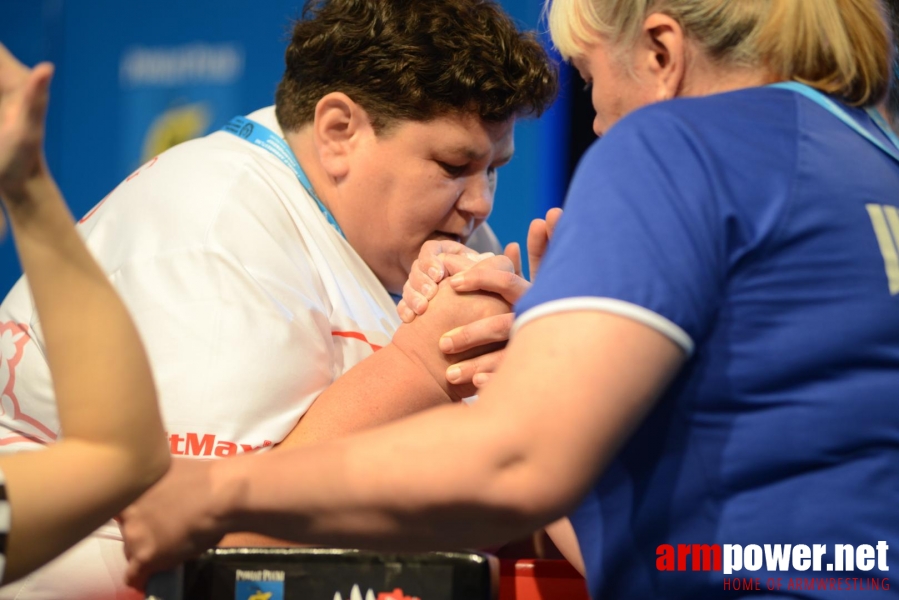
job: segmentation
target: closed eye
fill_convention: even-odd
[[[455,165],[441,161],[436,161],[439,166],[449,175],[452,177],[457,177],[463,174],[467,168],[468,164],[459,165]]]

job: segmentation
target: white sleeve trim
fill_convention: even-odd
[[[606,312],[626,317],[648,326],[669,338],[684,350],[688,357],[692,355],[694,348],[694,343],[691,337],[678,325],[661,315],[641,306],[628,302],[611,298],[593,297],[573,297],[548,302],[527,310],[516,319],[511,334],[512,336],[526,324],[540,318],[557,313],[577,311],[597,311]]]

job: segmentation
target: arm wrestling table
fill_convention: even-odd
[[[473,552],[436,552],[412,554],[392,554],[363,551],[314,548],[224,548],[212,550],[174,571],[155,576],[148,585],[146,598],[153,600],[496,600],[589,600],[584,580],[565,560],[499,560],[488,554]]]

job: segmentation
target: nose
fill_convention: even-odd
[[[483,220],[487,218],[492,210],[496,185],[495,173],[486,172],[477,176],[470,177],[457,203],[458,210],[467,213],[477,220]]]

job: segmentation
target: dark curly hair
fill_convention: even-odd
[[[286,70],[276,92],[276,115],[283,130],[294,130],[313,120],[315,106],[325,94],[342,91],[367,110],[377,133],[396,120],[426,121],[448,113],[475,113],[488,122],[500,122],[516,116],[539,115],[553,102],[558,86],[557,71],[533,33],[520,33],[508,16],[491,0],[309,0],[293,28],[292,39],[286,51]]]

